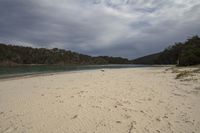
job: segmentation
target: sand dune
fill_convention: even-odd
[[[110,69],[105,69],[105,71],[97,70],[85,71],[70,73],[65,73],[53,75],[24,78],[18,78],[10,80],[4,80],[0,81],[0,133],[7,133],[11,132],[18,133],[200,133],[200,75],[196,75],[195,80],[185,80],[175,79],[176,74],[164,67],[149,68]]]

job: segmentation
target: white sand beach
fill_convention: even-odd
[[[195,74],[189,78],[175,79],[177,74],[167,67],[150,67],[148,68],[109,69],[99,70],[82,71],[70,73],[63,73],[52,75],[40,76],[24,78],[19,78],[0,80],[0,133],[200,133],[200,74]]]

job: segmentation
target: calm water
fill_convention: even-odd
[[[109,69],[126,68],[147,67],[144,65],[122,65],[118,64],[120,65],[91,65],[73,66],[68,66],[50,65],[32,66],[24,66],[6,67],[0,67],[0,78],[6,78],[19,76],[23,76],[37,74],[52,73],[57,72],[74,71],[86,70],[101,69],[109,68]]]

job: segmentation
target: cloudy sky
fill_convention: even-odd
[[[152,53],[157,52],[175,42],[182,41],[194,35],[200,35],[200,0],[0,0],[0,42],[27,46],[52,48],[56,47],[96,56],[99,55],[120,56],[130,58],[134,58]]]

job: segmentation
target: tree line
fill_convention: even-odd
[[[8,45],[4,44],[0,44],[0,65],[10,65],[29,64],[35,64],[64,65],[76,65],[95,64],[126,64],[131,63],[128,59],[119,57],[112,57],[104,56],[94,57],[74,52],[56,48],[51,49],[41,48],[36,48],[20,46]]]
[[[194,36],[188,39],[184,42],[175,43],[174,45],[170,46],[163,51],[162,52],[146,56],[133,60],[133,63],[138,64],[176,64],[179,66],[187,66],[200,64],[200,40],[199,36]]]
[[[149,55],[132,60],[129,60],[125,58],[117,57],[102,56],[94,57],[91,56],[78,53],[67,50],[55,48],[51,49],[41,48],[36,48],[20,46],[1,44],[0,45],[0,65],[8,65],[31,64],[35,64],[58,65],[77,65],[100,64],[176,64],[180,66],[188,66],[193,65],[200,64],[200,37],[198,36],[194,36],[183,42],[175,43],[174,45],[170,46],[161,52],[150,55]]]

